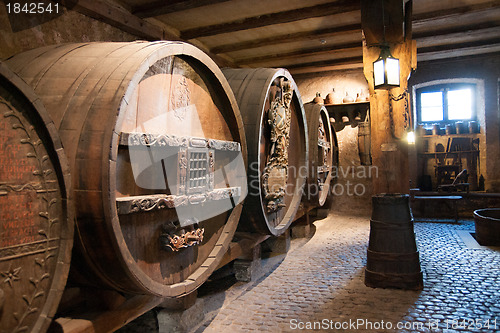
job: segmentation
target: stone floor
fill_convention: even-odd
[[[320,331],[413,332],[500,332],[500,248],[480,247],[466,230],[474,230],[473,221],[460,221],[459,225],[443,222],[415,222],[415,230],[425,285],[423,291],[413,291],[369,288],[364,285],[364,270],[369,232],[369,218],[331,214],[325,219],[316,221],[314,233],[310,238],[292,240],[291,249],[287,254],[263,260],[263,266],[258,278],[249,283],[235,282],[231,275],[214,282],[220,288],[209,287],[214,281],[201,288],[199,300],[203,300],[204,321],[189,331],[194,332],[245,332],[249,331],[266,332]],[[119,331],[158,332],[155,316],[150,312]]]

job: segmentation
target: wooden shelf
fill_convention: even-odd
[[[417,137],[421,138],[425,138],[442,137],[444,138],[449,137],[467,137],[476,136],[480,134],[481,133],[465,133],[463,134],[451,134],[433,135],[429,135],[417,136]]]
[[[365,122],[368,118],[370,106],[370,101],[365,101],[363,102],[358,102],[338,104],[324,104],[324,105],[329,113],[330,117],[335,119],[335,122],[331,124],[334,126],[336,132],[342,130],[345,126],[350,125],[354,127],[361,122]],[[342,117],[347,117],[349,121],[344,121]]]
[[[360,102],[345,103],[339,104],[324,104],[325,107],[334,107],[351,106],[356,106],[366,105],[369,107],[370,102],[368,101],[364,101]]]
[[[422,155],[444,155],[449,154],[447,155],[454,154],[460,154],[475,153],[479,154],[479,150],[472,150],[468,151],[461,151],[443,152],[420,152],[417,154]]]

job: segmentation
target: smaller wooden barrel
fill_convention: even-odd
[[[480,209],[474,211],[474,217],[476,238],[478,242],[482,245],[500,245],[500,208],[490,208],[488,209]]]
[[[5,64],[0,62],[0,275],[0,332],[45,332],[55,313],[67,281],[73,243],[73,233],[74,227],[72,210],[68,194],[70,180],[68,163],[54,125],[40,100],[28,85],[7,68]]]
[[[376,288],[396,288],[418,290],[423,289],[423,280],[413,227],[413,218],[409,206],[409,196],[401,194],[380,194],[372,197],[372,216],[370,222],[370,234],[365,275],[365,285]]]
[[[287,230],[295,215],[300,204],[307,175],[308,147],[307,126],[302,101],[295,83],[289,72],[283,69],[261,69],[223,69],[224,74],[234,92],[242,114],[248,146],[248,193],[242,212],[243,219],[239,223],[239,230],[279,236]]]
[[[338,166],[338,145],[335,131],[330,124],[328,112],[324,106],[318,104],[308,103],[304,105],[306,115],[309,137],[309,170],[307,184],[305,193],[308,204],[313,207],[320,207],[325,204],[327,197],[331,195],[330,186],[335,170],[332,169]]]
[[[361,165],[372,165],[371,150],[371,138],[370,121],[365,122],[360,122],[358,125],[358,146],[359,154]]]

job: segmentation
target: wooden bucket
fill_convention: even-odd
[[[56,129],[41,101],[27,84],[12,72],[4,63],[0,63],[0,271],[1,275],[0,294],[0,332],[45,332],[56,311],[65,286],[69,270],[73,243],[74,219],[68,193],[70,183],[69,166]]]
[[[239,230],[279,236],[287,230],[294,217],[300,203],[307,175],[308,147],[307,127],[301,97],[289,72],[283,69],[222,69],[235,94],[243,117],[248,146],[248,193],[243,210],[244,219],[240,223]]]
[[[72,275],[78,283],[86,282],[129,293],[174,297],[190,293],[208,278],[226,251],[237,226],[241,211],[239,202],[246,192],[245,162],[246,146],[241,117],[231,90],[220,70],[208,56],[195,47],[181,42],[134,42],[130,43],[91,43],[51,46],[22,53],[10,59],[9,63],[40,95],[54,121],[68,155],[73,176],[78,235]]]
[[[361,165],[372,165],[371,148],[371,136],[370,123],[370,121],[362,122],[358,123],[358,146],[360,161]]]
[[[365,285],[376,288],[395,288],[419,290],[423,288],[423,280],[413,227],[413,219],[409,206],[409,196],[398,194],[380,194],[372,197],[372,216],[370,222],[370,234],[365,275]]]
[[[483,209],[475,210],[474,212],[475,232],[477,241],[482,245],[500,245],[500,208],[489,208],[487,209]]]
[[[333,177],[336,171],[334,168],[338,167],[338,146],[336,134],[334,129],[330,124],[328,112],[324,106],[319,104],[307,103],[304,107],[306,115],[309,138],[309,171],[305,195],[309,206],[316,207],[320,207],[324,205],[328,197],[332,195],[330,191],[330,185],[334,179]]]

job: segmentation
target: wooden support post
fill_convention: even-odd
[[[373,194],[386,193],[409,193],[409,171],[408,144],[406,140],[406,130],[412,124],[411,117],[410,99],[408,89],[408,79],[411,73],[416,67],[416,42],[408,38],[404,42],[391,46],[391,53],[394,57],[399,59],[400,69],[400,86],[389,90],[374,89],[373,68],[373,62],[380,56],[380,47],[368,47],[364,42],[363,49],[363,55],[364,73],[369,85],[370,97],[371,135],[372,164],[378,168],[378,177],[373,177]]]

